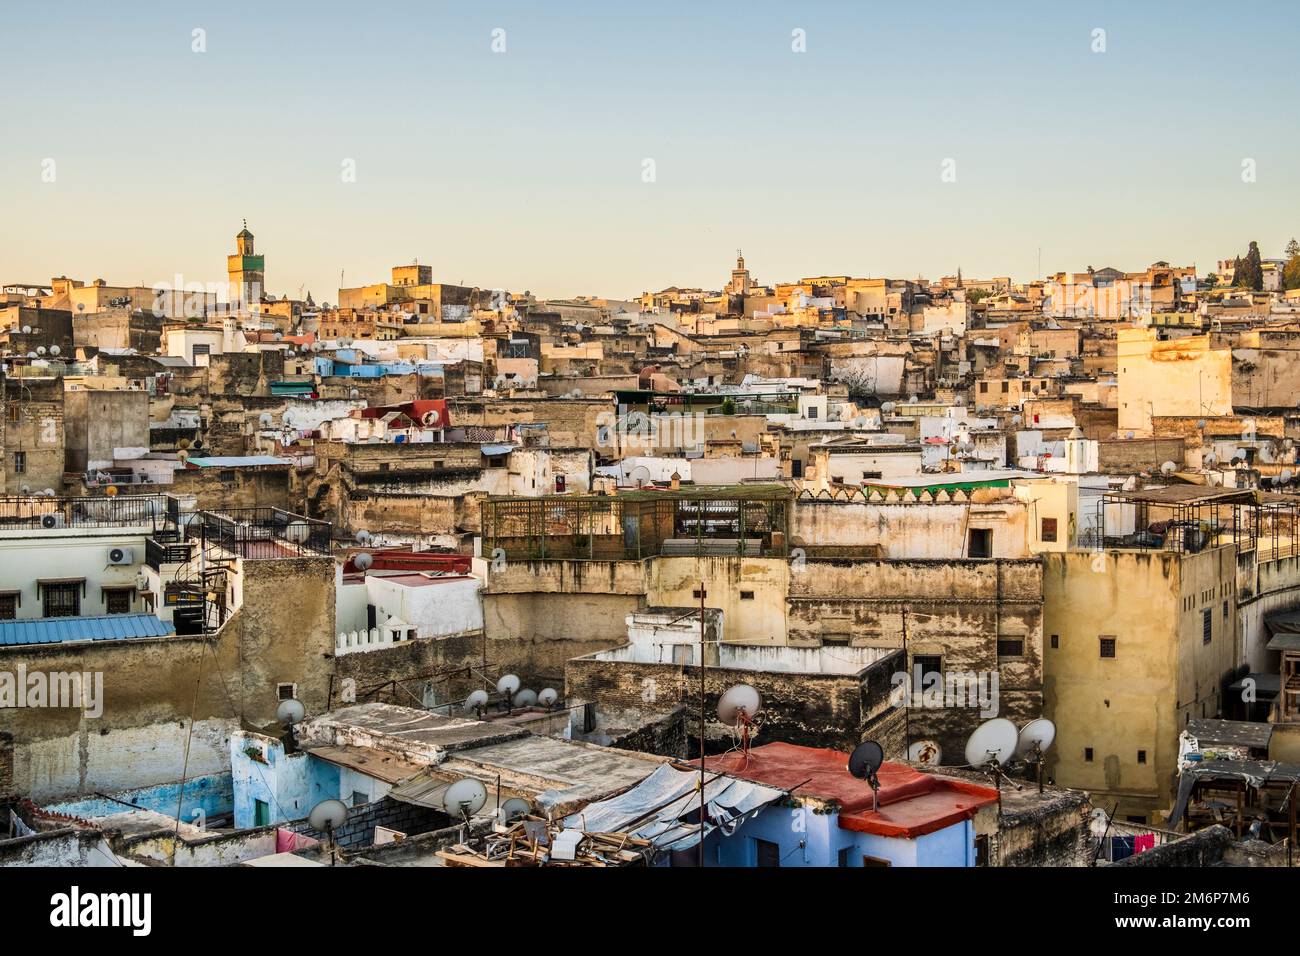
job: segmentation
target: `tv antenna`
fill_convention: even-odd
[[[742,752],[747,763],[751,736],[751,728],[757,726],[757,719],[761,713],[762,705],[761,694],[753,687],[746,684],[738,684],[725,691],[718,701],[717,714],[720,722],[733,728],[733,733],[738,730],[742,741]]]
[[[981,724],[968,739],[965,749],[965,758],[967,764],[988,774],[994,781],[998,791],[999,815],[1001,814],[1001,781],[1007,779],[1017,790],[1023,787],[1007,778],[1003,768],[1009,765],[1014,757],[1019,741],[1019,732],[1014,723],[1005,718],[993,718]]]
[[[1035,766],[1039,793],[1044,793],[1044,754],[1053,745],[1056,734],[1055,724],[1049,718],[1037,718],[1028,722],[1020,729],[1014,758]]]
[[[867,781],[873,792],[873,811],[878,808],[878,794],[880,786],[877,774],[884,761],[883,748],[874,740],[866,740],[859,744],[849,756],[848,765],[849,773],[855,778]]]
[[[331,866],[335,863],[337,848],[334,836],[335,831],[345,823],[347,816],[347,806],[339,799],[327,799],[315,805],[308,816],[308,823],[314,829],[326,834]]]
[[[486,788],[478,779],[464,778],[450,785],[443,793],[442,800],[445,811],[451,816],[467,823],[470,817],[484,806],[488,796]]]

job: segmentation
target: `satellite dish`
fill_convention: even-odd
[[[1289,469],[1283,469],[1280,474],[1279,477],[1282,483],[1289,483],[1293,477],[1293,472]]]
[[[306,543],[310,535],[310,527],[305,521],[296,521],[289,524],[285,530],[285,535],[286,539],[293,543],[300,545]]]
[[[885,760],[883,750],[879,744],[871,739],[859,744],[850,755],[848,762],[849,773],[856,778],[867,780],[873,779]]]
[[[1049,719],[1045,718],[1038,718],[1028,722],[1020,729],[1015,754],[1016,759],[1027,759],[1032,755],[1045,753],[1052,745],[1056,734],[1055,724]]]
[[[530,707],[537,703],[538,697],[537,693],[529,689],[524,689],[517,692],[512,699],[512,706],[518,708]]]
[[[1177,467],[1173,461],[1165,461],[1160,468],[1162,474],[1169,475],[1175,472]]]
[[[733,726],[743,717],[752,717],[761,710],[761,697],[756,689],[749,685],[741,684],[732,687],[725,692],[718,701],[717,714],[721,723]]]
[[[273,416],[268,412],[263,412],[259,418],[260,424],[264,427],[269,427],[273,422]]]
[[[362,529],[357,532],[355,538],[358,543],[364,545],[370,543],[372,537],[369,531]]]
[[[443,806],[447,813],[454,817],[466,818],[482,809],[487,800],[487,791],[482,782],[471,778],[464,778],[450,785],[443,794]]]
[[[548,687],[542,690],[537,697],[537,702],[542,705],[549,708],[558,700],[559,696],[558,692],[553,688]]]
[[[1006,764],[1013,758],[1019,741],[1019,732],[1014,723],[1005,718],[993,718],[980,725],[968,740],[965,749],[965,759],[967,764],[976,768],[983,768],[992,763]]]
[[[373,564],[373,556],[366,552],[359,552],[353,556],[352,560],[355,568],[363,572],[369,569]]]
[[[348,807],[341,800],[333,799],[328,799],[317,804],[311,811],[308,817],[308,822],[311,827],[319,831],[329,833],[341,826],[346,820]]]
[[[938,766],[942,756],[942,749],[937,742],[930,740],[915,741],[908,747],[907,756],[910,762],[917,763],[928,766]]]
[[[283,725],[291,725],[299,722],[305,717],[305,706],[296,699],[290,698],[280,702],[276,711],[276,718]]]
[[[499,808],[499,813],[503,822],[510,823],[530,814],[533,806],[525,799],[518,797],[513,797],[506,800]]]
[[[475,712],[486,706],[489,700],[489,696],[486,690],[479,689],[472,692],[465,701],[464,706],[466,712]]]
[[[515,674],[505,674],[498,681],[496,687],[498,693],[506,695],[512,695],[518,690],[521,685],[520,679]]]
[[[50,347],[49,352],[52,356],[58,356],[61,350],[59,346],[55,345]]]

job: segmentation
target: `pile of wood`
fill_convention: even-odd
[[[583,832],[582,838],[577,845],[573,860],[552,859],[551,847],[561,828],[544,818],[529,816],[516,822],[503,832],[495,831],[487,834],[480,845],[457,844],[436,854],[448,866],[487,867],[516,866],[623,866],[644,864],[652,845],[650,841],[637,838],[625,833]]]

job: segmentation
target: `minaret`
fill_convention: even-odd
[[[260,304],[264,289],[264,256],[254,254],[254,236],[247,228],[246,220],[244,220],[244,227],[236,236],[237,253],[228,257],[228,292],[232,305],[243,307]]]
[[[745,266],[742,252],[738,248],[736,267],[732,270],[731,281],[727,289],[730,294],[743,296],[748,295],[752,287],[750,275]]]

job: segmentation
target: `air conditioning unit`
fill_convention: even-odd
[[[131,565],[135,563],[132,550],[128,548],[111,548],[108,552],[108,563],[111,565]]]

